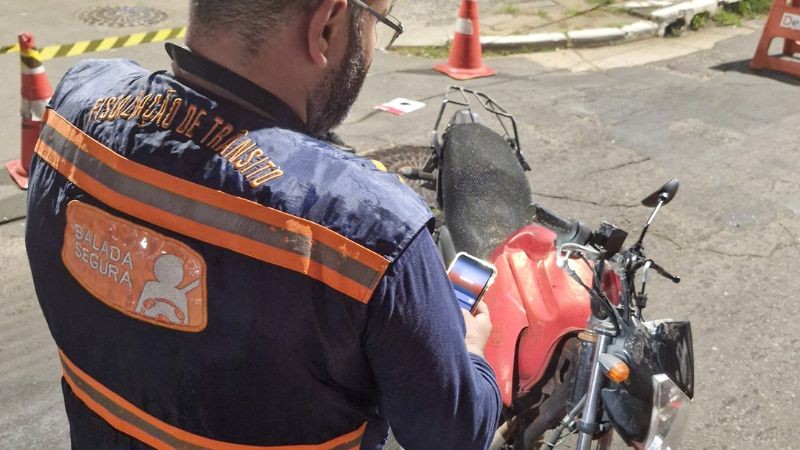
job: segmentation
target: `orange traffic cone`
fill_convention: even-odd
[[[8,162],[5,166],[14,180],[23,190],[28,188],[28,170],[30,166],[35,146],[40,134],[41,123],[46,106],[53,94],[53,90],[48,80],[32,35],[28,33],[23,33],[18,36],[21,59],[21,90],[22,104],[21,108],[22,126],[21,153],[20,159]]]
[[[800,52],[800,0],[774,0],[771,10],[758,46],[750,65],[754,69],[769,69],[783,72],[796,76],[800,76],[800,59],[786,59],[769,55],[769,48],[774,38],[784,38],[783,56],[791,57]]]
[[[478,18],[478,5],[477,0],[462,0],[458,15],[455,32],[449,59],[449,63],[437,65],[433,68],[455,79],[464,80],[495,75],[497,71],[483,65]]]

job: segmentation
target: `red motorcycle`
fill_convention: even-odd
[[[498,276],[484,297],[495,326],[484,353],[496,373],[505,408],[491,450],[523,450],[555,447],[572,434],[578,434],[576,449],[585,450],[596,440],[599,448],[609,448],[613,429],[631,447],[651,449],[676,449],[687,423],[687,412],[693,396],[693,350],[690,322],[643,320],[642,311],[647,303],[646,284],[653,271],[676,283],[680,281],[645,255],[643,241],[650,225],[660,209],[674,198],[679,184],[674,179],[642,202],[653,210],[635,245],[623,248],[628,233],[605,222],[595,231],[578,222],[563,219],[531,202],[531,192],[525,172],[531,170],[521,152],[515,118],[483,93],[452,86],[446,94],[433,131],[430,157],[422,168],[405,167],[398,171],[417,187],[434,191],[437,216],[437,241],[446,265],[461,251],[494,263]],[[445,112],[451,105],[459,108],[441,134],[440,129]],[[482,115],[496,118],[503,133],[495,132],[484,124]],[[641,273],[638,291],[635,277]]]

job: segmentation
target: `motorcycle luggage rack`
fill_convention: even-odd
[[[449,105],[464,106],[469,113],[470,120],[475,124],[475,118],[480,116],[473,112],[471,99],[476,102],[486,111],[494,115],[503,130],[504,137],[514,152],[522,167],[526,171],[531,171],[530,167],[522,154],[516,121],[514,117],[487,95],[481,92],[457,86],[449,86],[445,93],[432,134],[432,140],[431,147],[436,158],[441,157],[441,146],[439,138],[439,131],[445,111]],[[455,99],[450,96],[455,94],[459,94]]]

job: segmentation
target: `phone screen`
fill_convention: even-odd
[[[472,312],[494,278],[496,270],[492,264],[474,257],[465,253],[459,253],[451,264],[448,270],[448,275],[454,287],[456,297],[459,303],[462,308]]]

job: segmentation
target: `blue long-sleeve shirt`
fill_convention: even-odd
[[[406,449],[483,449],[491,441],[500,413],[500,396],[493,371],[482,357],[467,352],[464,341],[465,328],[462,316],[436,247],[429,233],[423,231],[413,241],[385,275],[368,307],[368,320],[364,339],[365,349],[376,378],[381,412],[389,419],[396,438]],[[368,442],[361,448],[381,448]]]

